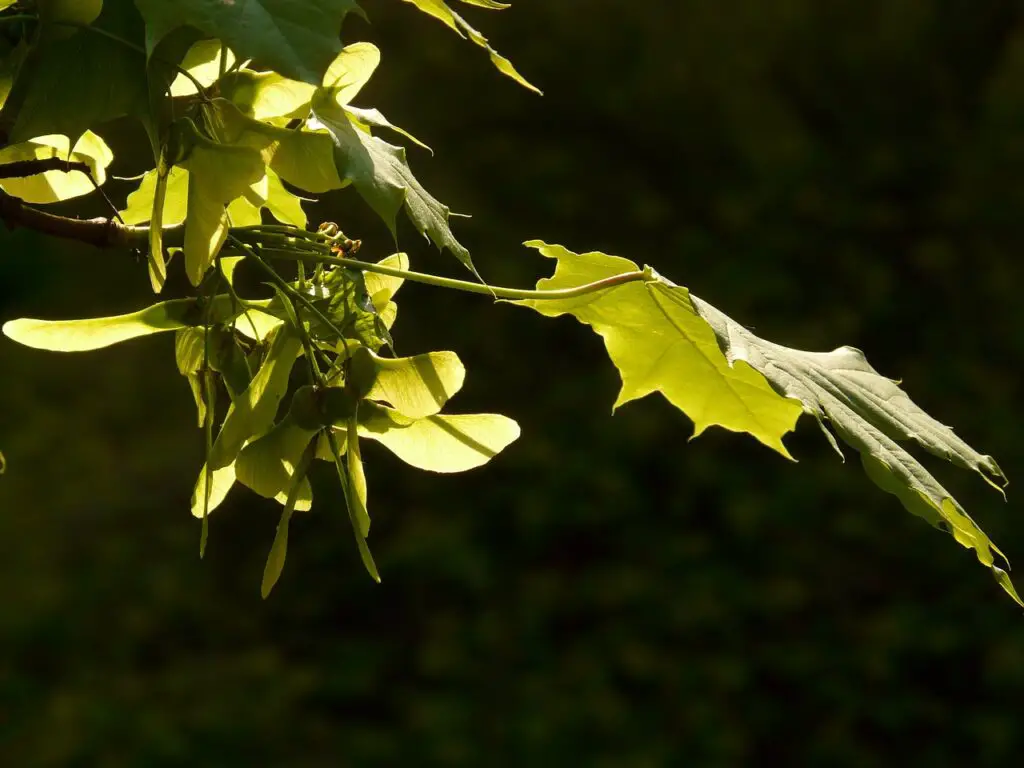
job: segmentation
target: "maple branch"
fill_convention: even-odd
[[[112,218],[79,219],[52,214],[24,204],[21,200],[0,190],[0,218],[9,230],[21,226],[47,235],[81,242],[101,248],[123,247],[144,250],[148,247],[149,227],[126,225]],[[182,245],[184,225],[176,225],[164,229],[165,242],[169,245]],[[13,163],[1,168],[19,164]]]
[[[286,249],[261,247],[258,251],[272,258],[312,262],[353,268],[396,277],[437,287],[488,295],[498,299],[513,300],[553,300],[574,298],[632,282],[643,282],[651,279],[646,269],[613,275],[587,284],[559,289],[519,289],[485,285],[472,282],[405,270],[333,255],[329,247],[309,240],[302,246]],[[20,200],[0,190],[0,219],[10,228],[23,226],[48,235],[82,242],[101,248],[124,247],[145,251],[149,248],[149,226],[126,225],[113,219],[97,218],[84,220],[55,215],[27,206]],[[235,248],[256,261],[265,271],[274,272],[250,245],[239,239],[238,235],[252,234],[252,228],[240,228],[229,233],[228,240]],[[163,243],[168,246],[183,245],[184,223],[163,228]],[[274,240],[274,233],[269,231],[264,239]],[[301,301],[305,298],[301,294],[296,297]]]

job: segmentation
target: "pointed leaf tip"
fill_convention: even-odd
[[[1015,588],[1007,572],[997,566],[992,566],[991,569],[997,582],[1011,597],[1020,607],[1024,608],[1024,601],[1022,601]]]
[[[309,441],[298,461],[290,485],[284,507],[266,563],[261,584],[261,597],[266,599],[279,579],[284,567],[287,552],[289,524],[304,483],[307,483],[306,476],[315,454],[315,443]]]
[[[514,80],[524,87],[540,95],[541,91],[531,84],[519,73],[508,59],[500,55],[489,43],[486,37],[457,13],[443,0],[405,0],[405,2],[415,5],[420,11],[439,20],[463,38],[467,37],[475,44],[487,52],[493,65],[503,74]],[[464,3],[493,10],[500,10],[510,6],[490,0],[462,0]]]

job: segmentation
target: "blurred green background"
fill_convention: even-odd
[[[464,476],[430,476],[410,470],[374,445],[367,447],[374,549],[384,582],[377,587],[362,571],[329,468],[314,479],[319,503],[293,522],[287,569],[269,601],[259,599],[260,579],[278,508],[238,489],[212,519],[207,559],[197,559],[199,528],[187,505],[203,449],[186,383],[174,372],[171,337],[156,337],[85,355],[53,356],[0,341],[0,444],[10,465],[0,484],[0,747],[3,764],[31,766],[432,766],[1005,765],[1023,757],[1024,620],[972,555],[868,483],[855,460],[842,464],[809,422],[789,439],[794,466],[745,437],[714,430],[689,444],[692,424],[657,397],[609,413],[619,384],[598,337],[570,319],[548,320],[513,307],[407,284],[399,297],[398,352],[457,349],[470,373],[453,411],[497,410],[520,420],[524,437],[488,466]],[[365,0],[373,26],[350,20],[345,38],[374,40],[385,52],[380,71],[359,99],[434,146],[437,156],[410,149],[412,169],[438,198],[474,217],[455,226],[490,282],[527,286],[551,267],[517,243],[530,237],[627,256],[656,268],[774,341],[811,350],[852,344],[973,445],[995,455],[1012,481],[1024,476],[1020,431],[1024,320],[1017,298],[1024,281],[1024,8],[1013,0],[683,0],[648,4],[618,0],[519,0],[505,13],[465,12],[546,96],[540,99],[496,74],[481,51],[395,0]],[[92,251],[4,230],[0,242],[0,319],[128,312],[151,300],[143,266],[128,253]],[[1024,562],[1024,527],[1014,486],[1007,506],[978,479],[935,461],[926,461],[1014,561]],[[324,199],[317,215],[336,220],[376,258],[390,251],[389,236],[351,191]],[[399,237],[420,268],[458,275],[453,258],[435,253],[407,227]]]

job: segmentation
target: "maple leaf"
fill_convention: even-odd
[[[695,422],[695,437],[711,425],[747,432],[788,458],[782,439],[802,411],[813,415],[836,451],[843,455],[826,422],[844,442],[859,452],[866,473],[880,488],[898,497],[909,511],[952,535],[959,544],[972,549],[1012,599],[1024,606],[1006,572],[995,563],[994,553],[1006,559],[952,496],[899,442],[912,440],[932,454],[977,473],[996,488],[1006,479],[993,458],[979,453],[914,403],[895,382],[876,373],[859,350],[846,346],[824,353],[792,349],[761,339],[711,305],[647,267],[639,279],[575,297],[515,302],[549,316],[571,314],[601,335],[624,384],[614,407],[658,391]],[[597,252],[577,254],[557,245],[530,241],[543,255],[557,260],[554,276],[537,282],[538,290],[570,288],[639,269],[635,262]]]

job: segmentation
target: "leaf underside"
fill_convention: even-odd
[[[1013,599],[1024,607],[1005,570],[995,563],[995,554],[1006,559],[952,496],[900,443],[912,440],[928,452],[978,474],[1000,491],[1007,480],[992,457],[978,453],[952,431],[917,406],[895,382],[876,373],[859,350],[847,346],[822,354],[780,346],[760,338],[706,302],[647,268],[642,279],[571,299],[516,301],[548,316],[573,315],[603,337],[607,349],[623,380],[617,406],[657,390],[695,421],[695,436],[711,425],[747,432],[788,458],[782,437],[793,428],[801,411],[813,415],[834,448],[843,456],[827,423],[843,442],[858,451],[868,477],[884,490],[897,496],[909,511],[952,535],[959,544],[971,549]],[[543,255],[558,261],[553,277],[539,281],[538,289],[570,288],[616,274],[639,270],[634,262],[600,253],[576,254],[560,246],[530,241]]]
[[[346,111],[333,100],[319,93],[312,103],[314,114],[327,129],[335,145],[335,160],[340,177],[351,182],[394,234],[397,226],[397,214],[403,207],[416,229],[426,236],[440,249],[448,249],[476,276],[476,271],[468,251],[454,236],[449,225],[450,209],[430,195],[413,175],[407,162],[404,148],[392,145],[354,125]]]

